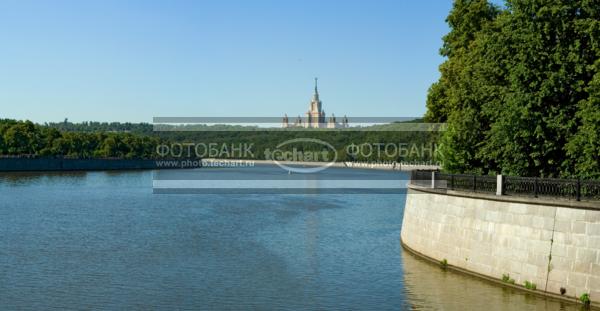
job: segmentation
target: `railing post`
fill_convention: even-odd
[[[496,195],[498,196],[502,196],[503,194],[504,188],[503,175],[497,175],[496,186]]]
[[[578,177],[577,181],[576,190],[576,200],[579,201],[581,200],[581,181]]]
[[[476,192],[477,187],[476,186],[476,175],[473,175],[473,192]]]
[[[536,176],[534,179],[534,197],[538,198],[538,179]]]
[[[435,176],[436,172],[434,171],[432,171],[431,174],[431,188],[434,189],[435,189]]]
[[[454,190],[454,176],[452,173],[450,176],[450,189],[453,190]]]

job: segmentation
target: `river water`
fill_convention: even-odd
[[[424,310],[579,310],[578,306],[548,300],[507,289],[467,276],[445,271],[404,251],[399,241],[405,194],[187,194],[152,194],[152,171],[40,173],[12,173],[0,175],[0,309],[14,310],[66,309],[211,310],[397,310],[401,309]],[[273,173],[273,168],[226,168],[243,175]],[[355,170],[356,174],[387,174],[383,172]]]

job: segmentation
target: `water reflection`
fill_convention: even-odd
[[[58,181],[58,182],[63,183],[70,180],[71,182],[84,181],[89,172],[75,171],[71,172],[42,172],[44,173],[36,172],[0,172],[0,183],[4,183],[11,186],[43,184],[51,184]]]
[[[451,271],[444,270],[438,265],[429,262],[417,257],[406,250],[402,250],[402,259],[404,286],[411,309],[418,310],[466,310],[560,310],[571,311],[584,309],[579,305],[545,298],[513,289],[504,287],[473,277]]]

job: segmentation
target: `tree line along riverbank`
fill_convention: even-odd
[[[322,140],[333,147],[327,152],[336,153],[336,161],[385,161],[408,162],[436,162],[436,140],[437,132],[417,131],[396,131],[393,124],[387,125],[391,129],[371,128],[350,129],[343,131],[293,131],[258,129],[241,129],[235,126],[220,125],[210,128],[200,127],[196,129],[182,128],[166,131],[153,131],[150,124],[84,122],[75,124],[70,122],[38,124],[28,121],[0,120],[0,157],[60,158],[81,159],[154,159],[179,157],[179,154],[163,154],[164,146],[187,146],[192,145],[207,146],[216,144],[220,146],[235,146],[244,145],[251,150],[246,160],[267,160],[269,152],[276,148],[286,151],[321,151],[322,146],[311,144],[301,140],[281,146],[285,142],[306,138]],[[349,153],[348,146],[362,145],[370,148],[369,152]],[[183,155],[188,158],[223,157],[223,155],[197,154],[192,153]],[[395,151],[385,150],[386,146],[395,146]],[[238,154],[232,158],[239,158]]]

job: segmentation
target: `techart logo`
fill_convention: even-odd
[[[274,161],[276,165],[289,172],[304,173],[313,173],[321,171],[333,165],[337,158],[337,151],[332,145],[322,140],[311,138],[296,138],[281,143],[273,150],[269,149],[265,149],[265,159]],[[291,165],[308,165],[311,167],[296,167]]]

